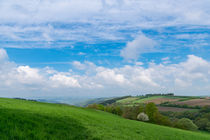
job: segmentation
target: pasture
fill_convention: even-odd
[[[33,101],[27,101],[23,100],[13,99],[0,98],[0,139],[20,139],[35,140],[39,139],[66,140],[108,140],[106,139],[115,140],[172,140],[210,140],[210,135],[205,133],[194,132],[161,126],[137,121],[129,120],[123,118],[112,114],[101,111],[71,106],[59,104],[42,103]]]

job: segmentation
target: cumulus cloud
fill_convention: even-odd
[[[132,41],[127,43],[124,49],[121,50],[121,56],[126,59],[128,60],[133,59],[133,60],[137,60],[138,58],[141,54],[150,52],[154,51],[154,47],[156,43],[151,39],[142,34],[138,36]]]
[[[27,84],[39,83],[38,84],[42,83],[43,79],[43,78],[40,73],[39,71],[40,70],[35,68],[31,68],[28,66],[18,66],[15,71],[17,72],[14,75],[14,77],[16,77],[20,83]]]
[[[109,69],[107,69],[102,67],[100,68],[101,67],[97,68],[97,73],[96,75],[97,79],[100,79],[107,84],[124,84],[128,82],[129,81],[125,79],[123,74],[117,74],[115,70]]]
[[[162,93],[169,92],[175,92],[176,94],[187,95],[208,95],[210,91],[209,84],[210,86],[210,62],[194,55],[188,55],[186,60],[177,64],[167,64],[169,65],[151,63],[147,68],[140,65],[131,66],[127,65],[117,68],[108,68],[96,65],[87,61],[83,63],[77,61],[73,62],[74,66],[84,71],[84,74],[74,74],[77,73],[69,69],[69,72],[60,72],[48,67],[42,69],[38,68],[33,68],[29,66],[21,66],[9,61],[8,59],[2,59],[0,67],[0,96],[20,96],[18,97],[26,96],[55,96],[70,95],[85,96],[89,95],[96,96],[107,96],[135,94],[153,93],[162,92]],[[5,50],[1,49],[0,52],[0,58],[7,58],[7,54]]]
[[[52,82],[52,86],[55,87],[61,87],[59,86],[63,87],[61,86],[72,87],[81,87],[79,83],[78,84],[78,80],[70,76],[68,76],[64,74],[56,74],[54,75],[50,77],[49,76],[49,80],[53,81]]]

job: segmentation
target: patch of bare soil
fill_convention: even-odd
[[[159,109],[157,110],[165,112],[166,111],[179,112],[188,111],[189,110],[193,110],[191,109],[182,108],[172,107],[161,107],[163,106],[157,108]]]

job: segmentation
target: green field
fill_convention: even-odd
[[[131,103],[137,100],[139,100],[139,98],[137,97],[129,97],[124,99],[118,100],[117,99],[116,103],[123,103],[121,104],[126,103]]]
[[[141,104],[151,100],[158,99],[166,98],[169,99],[179,99],[180,101],[184,100],[183,101],[191,99],[191,97],[187,97],[171,96],[155,96],[145,97],[139,96],[141,97],[135,96],[134,97],[130,97],[118,100],[115,102],[119,105],[129,106],[133,106]]]
[[[161,126],[145,123],[137,121],[127,120],[118,116],[104,112],[95,110],[64,105],[58,104],[52,104],[21,100],[0,98],[0,140],[31,140],[29,139],[37,140],[68,140],[66,139],[83,140],[93,139],[98,140],[130,140],[210,140],[210,135],[205,133],[194,132]]]
[[[141,99],[134,101],[134,103],[144,103],[145,101],[154,100],[152,99],[164,98],[161,96],[152,96],[154,97],[150,97]]]

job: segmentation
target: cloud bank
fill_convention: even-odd
[[[210,2],[207,0],[198,1],[200,0],[191,1],[189,0],[178,0],[174,1],[166,0],[149,0],[145,1],[133,0],[61,0],[47,0],[43,1],[37,0],[33,0],[29,1],[25,0],[1,0],[0,9],[0,19],[1,23],[8,23],[15,22],[27,24],[28,23],[35,23],[58,22],[70,22],[79,21],[83,22],[92,21],[116,22],[121,23],[127,21],[135,22],[140,21],[144,21],[141,23],[152,25],[158,24],[162,25],[167,24],[200,24],[205,25],[210,23],[210,19],[209,17],[210,13],[209,6]]]
[[[209,95],[210,89],[210,62],[194,55],[188,55],[186,60],[177,64],[173,64],[165,65],[164,63],[160,64],[150,63],[147,69],[140,65],[130,66],[126,65],[119,68],[108,68],[96,65],[90,62],[86,62],[82,63],[77,61],[72,62],[72,65],[77,69],[84,72],[83,74],[78,74],[77,71],[70,70],[67,72],[60,72],[48,67],[42,68],[34,68],[27,66],[18,65],[13,62],[9,61],[6,51],[3,49],[0,50],[0,82],[1,80],[0,89],[0,95],[4,96],[54,96],[106,96],[136,94],[153,93],[162,92],[160,93],[174,92],[181,95]]]
[[[178,0],[174,1],[168,0],[46,0],[42,1],[38,0],[1,0],[0,5],[0,38],[2,46],[17,48],[29,48],[64,47],[72,45],[75,42],[85,42],[92,43],[104,41],[119,41],[124,42],[131,38],[134,33],[144,29],[148,29],[186,26],[194,28],[201,26],[206,28],[204,29],[209,29],[210,21],[210,12],[209,8],[210,2],[209,0],[201,0],[203,1],[196,0],[192,1],[188,0]],[[15,41],[22,41],[21,46]],[[61,40],[66,42],[56,42]],[[176,36],[179,38],[185,36]]]

